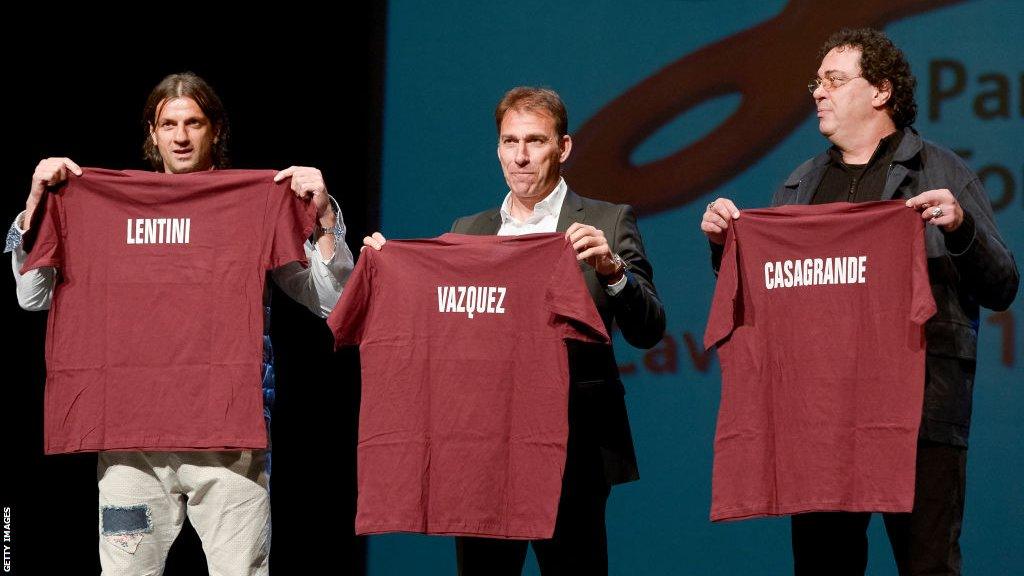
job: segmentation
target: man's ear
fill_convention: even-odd
[[[568,158],[571,152],[572,146],[572,141],[570,136],[567,134],[562,136],[560,142],[560,163],[564,163]]]
[[[892,84],[887,78],[875,87],[875,91],[872,102],[874,106],[880,108],[885,106],[892,96]]]

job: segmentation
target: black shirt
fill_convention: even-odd
[[[867,164],[854,165],[843,162],[841,153],[834,145],[828,150],[830,162],[810,204],[822,204],[839,201],[852,202],[861,202],[881,200],[892,159],[903,137],[903,130],[898,130],[881,140]]]

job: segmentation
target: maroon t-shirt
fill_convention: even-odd
[[[362,370],[362,396],[359,425],[357,533],[404,532],[534,539],[552,537],[566,456],[569,374],[565,338],[608,343],[607,332],[584,283],[575,254],[562,233],[515,236],[473,236],[447,234],[435,239],[389,241],[382,251],[364,250],[338,305],[328,319],[338,346],[359,344]]]
[[[46,265],[60,269],[49,314],[46,340],[45,453],[109,450],[172,450],[264,448],[266,444],[261,385],[263,292],[267,270],[304,258],[303,242],[312,229],[316,207],[290,193],[287,180],[275,185],[272,171],[221,170],[177,175],[147,172],[85,169],[82,177],[71,176],[65,185],[48,195],[24,272]]]
[[[925,364],[923,324],[936,310],[928,279],[922,218],[901,201],[748,209],[730,226],[704,341],[706,348],[717,344],[722,372],[722,392],[715,442],[711,512],[712,521],[819,511],[861,511],[910,512],[913,503],[916,445],[922,408]]]

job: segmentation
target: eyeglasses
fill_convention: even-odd
[[[809,81],[807,85],[808,91],[813,95],[814,91],[820,86],[824,88],[828,93],[844,85],[850,81],[857,78],[861,78],[863,76],[854,76],[849,78],[833,75],[826,75],[826,78],[814,78]]]

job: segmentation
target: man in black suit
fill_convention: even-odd
[[[665,313],[654,286],[652,266],[648,263],[632,207],[582,198],[569,190],[559,171],[571,152],[566,109],[557,93],[545,88],[518,87],[507,92],[494,111],[499,139],[497,152],[509,190],[500,207],[456,220],[451,232],[484,235],[513,235],[541,232],[565,232],[577,252],[588,288],[609,332],[614,322],[631,345],[649,349],[661,340],[665,327]],[[569,341],[570,388],[568,453],[554,535],[551,539],[531,541],[543,576],[562,574],[607,574],[606,502],[612,485],[632,481],[639,477],[617,365],[611,347]],[[458,537],[456,547],[460,576],[520,574],[526,558],[527,541]],[[379,249],[385,240],[378,232],[364,239],[364,245]]]

